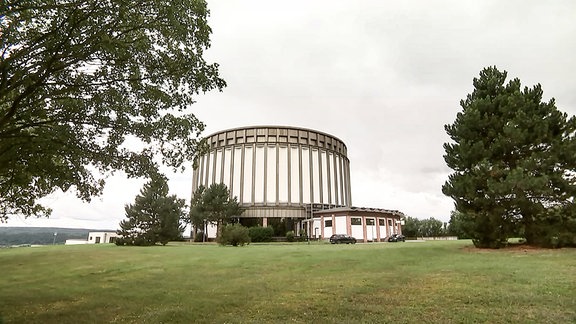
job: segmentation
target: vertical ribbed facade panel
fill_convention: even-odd
[[[232,195],[237,197],[246,209],[252,206],[285,207],[305,207],[311,203],[332,206],[351,206],[350,177],[349,163],[345,144],[334,136],[313,130],[288,127],[264,126],[227,130],[206,137],[210,147],[208,154],[200,157],[193,175],[193,192],[201,185],[207,186],[222,182],[228,186]]]

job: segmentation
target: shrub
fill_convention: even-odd
[[[250,243],[250,238],[248,228],[245,227],[239,224],[229,224],[222,229],[221,234],[218,239],[218,243],[222,245],[242,246],[246,244]]]
[[[194,242],[203,242],[204,235],[203,231],[198,231],[194,237]]]
[[[288,231],[286,234],[286,238],[288,242],[294,242],[295,240],[295,235],[294,231]]]
[[[274,234],[274,230],[272,227],[268,227],[256,226],[254,227],[250,227],[249,230],[249,235],[252,243],[253,242],[268,242],[272,241],[272,238]]]

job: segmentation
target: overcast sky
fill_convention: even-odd
[[[452,200],[442,195],[441,188],[450,172],[443,159],[443,143],[449,141],[443,126],[454,121],[461,100],[472,91],[472,81],[483,67],[495,65],[513,78],[518,77],[525,86],[542,85],[546,101],[554,96],[558,108],[572,116],[576,113],[576,1],[525,1],[384,1],[380,0],[326,1],[212,0],[208,4],[211,11],[212,47],[206,54],[208,60],[220,63],[222,77],[229,83],[222,93],[214,92],[199,96],[190,110],[207,125],[204,135],[230,128],[257,125],[279,125],[309,128],[335,135],[347,145],[351,169],[352,201],[354,206],[396,209],[420,219],[433,217],[447,222],[453,207]],[[81,202],[71,193],[58,193],[44,200],[54,210],[51,219],[21,219],[13,216],[5,226],[44,226],[116,229],[124,216],[123,205],[132,202],[144,182],[117,176],[109,179],[104,195],[87,204]],[[171,192],[190,200],[192,169],[185,173],[170,175]]]

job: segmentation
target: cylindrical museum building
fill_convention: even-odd
[[[280,126],[253,126],[226,130],[209,135],[206,139],[209,146],[208,152],[200,157],[193,173],[193,192],[201,185],[207,187],[215,183],[224,183],[245,209],[240,218],[242,223],[267,225],[269,218],[287,218],[302,220],[310,216],[311,207],[316,210],[351,206],[350,168],[346,145],[335,136],[314,130],[301,128]]]

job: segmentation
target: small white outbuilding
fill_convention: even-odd
[[[121,236],[114,232],[89,232],[88,237],[88,244],[112,243],[115,243],[116,239]]]

